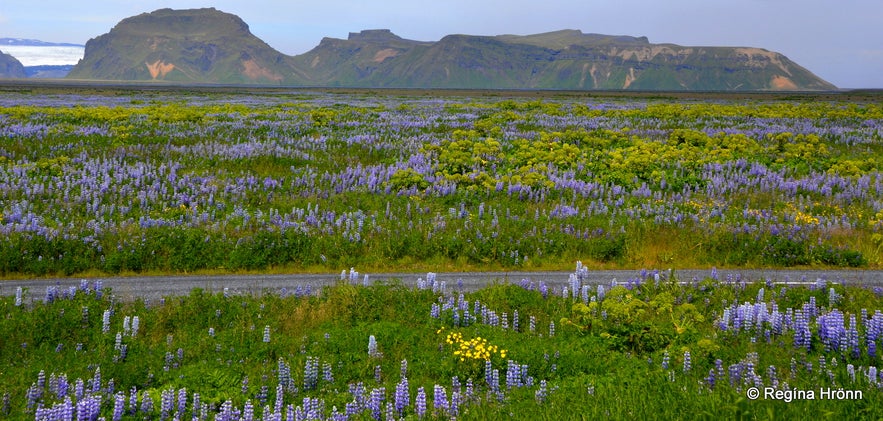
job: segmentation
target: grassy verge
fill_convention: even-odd
[[[21,302],[15,296],[0,299],[0,336],[2,415],[8,419],[35,419],[51,413],[110,419],[253,419],[292,416],[314,419],[449,418],[467,419],[722,418],[790,418],[813,413],[833,418],[879,418],[883,412],[880,402],[881,291],[823,283],[805,287],[709,278],[684,285],[646,271],[622,285],[589,285],[590,272],[580,265],[565,290],[552,290],[540,283],[501,284],[468,293],[428,280],[420,285],[343,283],[318,291],[266,291],[258,296],[239,296],[193,291],[189,296],[153,301],[117,301],[111,291],[86,282],[74,290],[22,291]],[[754,387],[761,396],[752,400]]]

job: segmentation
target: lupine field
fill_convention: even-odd
[[[484,268],[565,269],[580,259],[589,267],[661,267],[808,266],[851,267],[880,266],[883,249],[883,160],[883,109],[878,102],[712,101],[581,97],[537,100],[478,97],[399,97],[390,95],[122,93],[99,95],[5,93],[0,99],[0,273],[43,276],[55,274],[269,270],[334,271],[340,268],[434,270]]]
[[[189,296],[150,301],[118,297],[98,281],[83,281],[78,288],[15,289],[14,280],[0,286],[16,294],[0,297],[0,418],[30,420],[598,419],[669,418],[749,419],[882,418],[883,289],[820,279],[794,286],[781,280],[720,276],[714,268],[702,279],[680,279],[678,267],[881,267],[883,255],[883,107],[875,100],[807,100],[766,97],[694,98],[571,96],[518,97],[264,91],[251,93],[119,90],[40,93],[6,90],[0,94],[0,274],[6,278],[37,276],[109,276],[135,273],[340,271],[341,267],[406,271],[576,268],[563,290],[525,279],[471,291],[437,282],[432,272],[412,286],[393,280],[374,282],[350,269],[335,286],[317,290],[298,288],[242,295],[194,290]],[[592,282],[593,268],[640,268],[632,278],[611,284]]]

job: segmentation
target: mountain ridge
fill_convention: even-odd
[[[156,81],[191,83],[275,84],[291,86],[517,89],[757,90],[835,90],[835,86],[821,79],[781,54],[756,47],[681,46],[676,44],[653,44],[645,37],[595,34],[569,29],[538,34],[481,36],[458,34],[448,35],[437,41],[419,41],[402,38],[388,29],[373,29],[349,33],[347,39],[325,37],[309,52],[293,56],[282,54],[251,33],[246,23],[238,16],[208,8],[183,10],[162,9],[123,19],[109,32],[87,41],[85,57],[70,71],[69,78]]]

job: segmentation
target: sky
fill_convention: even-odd
[[[385,0],[381,1],[335,0],[224,0],[202,1],[124,0],[92,0],[85,2],[66,0],[1,0],[0,5],[0,37],[37,39],[52,42],[86,43],[89,39],[106,33],[123,18],[162,8],[181,9],[211,7],[240,16],[250,27],[251,32],[282,53],[293,55],[304,53],[316,46],[323,37],[342,38],[365,29],[387,29],[404,38],[423,41],[436,41],[449,34],[489,35],[510,34],[526,35],[565,29],[612,35],[647,36],[651,43],[670,43],[688,46],[739,46],[763,48],[781,53],[818,76],[841,88],[883,88],[883,0],[557,0],[530,1],[520,0]]]

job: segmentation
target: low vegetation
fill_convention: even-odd
[[[119,301],[111,290],[86,282],[71,290],[19,291],[20,296],[0,298],[2,376],[0,413],[6,419],[213,419],[217,420],[298,419],[457,419],[728,418],[795,418],[808,413],[832,419],[876,419],[883,413],[880,397],[881,291],[820,281],[801,286],[740,279],[718,279],[714,270],[705,279],[685,281],[668,272],[641,271],[625,282],[603,285],[592,284],[590,271],[578,266],[566,287],[555,289],[528,279],[471,292],[435,281],[432,272],[412,286],[390,281],[375,285],[351,271],[336,286],[313,292],[300,288],[243,296],[194,290],[189,296],[153,301]]]

